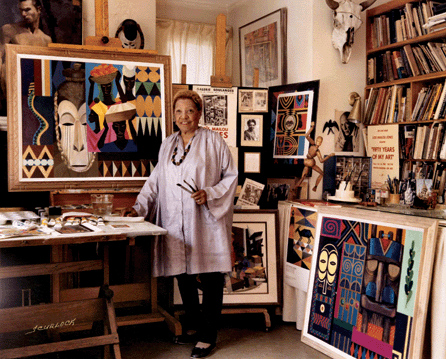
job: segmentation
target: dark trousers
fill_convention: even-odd
[[[220,319],[222,307],[224,280],[224,274],[219,272],[198,274],[200,282],[197,281],[197,275],[193,275],[183,274],[176,276],[185,312],[185,320],[183,326],[184,327],[183,334],[188,330],[197,330],[198,334],[198,341],[209,343],[215,343],[217,338],[217,331]],[[203,295],[201,308],[200,309],[198,288],[202,289]]]

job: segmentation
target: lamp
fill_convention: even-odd
[[[349,95],[349,104],[353,107],[348,117],[348,121],[355,123],[361,123],[362,121],[361,96],[356,92],[351,92]]]

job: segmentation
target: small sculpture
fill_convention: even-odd
[[[336,154],[333,153],[323,158],[319,148],[323,142],[323,136],[318,136],[315,142],[310,136],[310,135],[314,129],[315,125],[313,121],[310,128],[305,137],[309,142],[311,146],[309,147],[306,160],[304,159],[304,167],[301,178],[299,179],[294,188],[295,191],[302,183],[306,177],[310,169],[310,168],[316,171],[319,175],[316,181],[316,185],[311,190],[316,191],[319,184],[323,177],[324,171],[316,164],[315,157],[319,159],[320,163],[323,163],[331,157],[332,157]]]

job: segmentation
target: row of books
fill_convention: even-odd
[[[404,159],[427,160],[446,160],[446,147],[445,124],[442,122],[439,123],[435,122],[430,125],[420,126],[408,124],[404,126],[403,130],[400,132],[401,158]]]
[[[367,99],[366,100],[366,106],[363,124],[371,125],[369,124],[376,124],[395,123],[408,121],[410,105],[408,99],[410,99],[410,88],[405,85],[394,85],[389,87],[373,88],[370,91]]]
[[[417,187],[420,180],[425,183],[429,183],[433,190],[438,190],[439,195],[443,195],[445,189],[446,181],[446,168],[445,164],[440,162],[430,163],[418,161],[416,162],[405,162],[401,174],[402,174],[401,178],[405,180],[406,179],[417,182]],[[401,185],[404,181],[400,181]]]
[[[444,83],[437,83],[425,86],[424,85],[418,93],[416,101],[411,114],[410,121],[417,121],[415,122],[427,121],[443,119],[446,117],[446,79]]]
[[[415,45],[407,44],[401,48],[391,51],[389,50],[367,59],[367,81],[368,85],[391,81],[398,79],[422,75],[442,71],[446,71],[446,43],[430,41],[424,44],[422,43]]]
[[[446,28],[446,3],[440,3],[438,4],[433,6],[432,9],[432,16],[429,17],[427,22],[423,27],[430,33],[438,31],[443,30]]]
[[[375,16],[371,22],[371,32],[372,48],[376,48],[398,42],[424,35],[429,34],[429,29],[424,26],[433,15],[433,7],[439,4],[439,1],[424,0],[417,3],[406,3],[403,9],[395,9],[386,14]]]

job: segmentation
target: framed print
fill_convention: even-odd
[[[294,158],[301,159],[305,158],[309,147],[309,143],[306,139],[306,134],[309,130],[311,125],[314,91],[303,91],[301,92],[296,92],[279,94],[277,104],[276,121],[273,158]]]
[[[75,188],[113,188],[142,186],[157,162],[157,154],[162,141],[171,130],[171,98],[170,57],[153,55],[142,50],[114,49],[87,50],[76,46],[66,47],[34,47],[7,45],[7,63],[9,96],[8,101],[8,185],[9,191],[49,190]]]
[[[309,91],[313,93],[313,99],[311,109],[311,117],[306,116],[309,123],[314,122],[317,126],[317,108],[319,92],[319,86],[320,80],[315,81],[303,82],[274,87],[270,87],[268,93],[269,94],[268,103],[270,116],[269,117],[271,122],[268,127],[265,123],[265,127],[270,131],[264,135],[264,146],[266,154],[264,157],[264,169],[271,173],[276,177],[288,177],[291,172],[296,177],[300,177],[303,167],[303,160],[294,156],[285,156],[281,155],[280,158],[275,157],[275,153],[279,154],[279,152],[284,153],[288,145],[282,145],[282,142],[289,133],[285,131],[276,135],[276,128],[284,125],[276,124],[280,122],[284,124],[283,120],[285,117],[285,111],[281,111],[281,114],[278,113],[279,105],[279,96],[283,94],[290,94],[300,92],[305,92]],[[286,139],[286,143],[290,144],[290,148],[295,145],[295,139]],[[276,141],[277,135],[282,138]],[[298,112],[291,108],[292,112],[296,113]],[[314,140],[314,131],[311,136]],[[304,144],[304,140],[298,142]],[[292,123],[299,123],[293,120]],[[283,104],[280,108],[284,109]],[[283,130],[287,129],[283,126]],[[305,138],[305,133],[302,137]]]
[[[251,114],[249,115],[241,115],[241,131],[240,135],[241,141],[240,140],[241,146],[263,147],[263,115],[255,114]]]
[[[24,17],[22,17],[19,7],[20,3],[18,0],[2,0],[0,3],[0,37],[4,43],[12,43],[24,45],[45,46],[48,42],[70,44],[82,44],[82,0],[73,1],[71,0],[50,0],[40,1],[41,5],[40,11],[34,18],[38,23],[38,30],[33,34],[31,39],[24,33],[14,38],[10,35],[15,35],[17,28],[23,27]],[[6,126],[7,105],[6,92],[6,76],[4,58],[5,46],[0,43],[0,126],[3,121]]]
[[[347,120],[350,113],[351,112],[335,110],[335,120],[336,125],[331,125],[330,127],[327,127],[327,122],[324,126],[324,130],[328,128],[328,134],[334,132],[334,150],[337,154],[342,155],[358,156],[362,148],[361,143],[362,136],[361,133],[361,124],[355,123]]]
[[[237,120],[237,87],[227,88],[222,88],[207,86],[202,86],[194,85],[192,89],[199,94],[203,101],[203,105],[202,116],[199,125],[219,133],[230,147],[236,147],[237,133],[236,134]]]
[[[238,100],[239,106],[238,111],[239,113],[256,112],[268,112],[268,90],[266,89],[257,90],[253,89],[239,89],[239,102]]]
[[[233,261],[233,270],[227,277],[222,304],[233,305],[258,305],[272,305],[280,303],[280,294],[281,286],[278,278],[279,248],[279,240],[278,210],[255,210],[248,209],[234,211],[232,231],[233,235],[231,248]],[[176,280],[174,284],[174,305],[182,304],[181,298]],[[200,302],[202,296],[200,291]]]
[[[286,8],[282,8],[262,17],[239,28],[240,60],[241,86],[253,87],[254,83],[254,69],[259,68],[259,87],[265,87],[276,86],[286,84],[287,80],[286,67],[287,69],[286,43],[286,29],[287,13]]]
[[[404,215],[354,208],[327,208],[319,208],[317,221],[315,242],[311,266],[302,341],[334,358],[402,358],[413,359],[422,357],[423,344],[438,226],[438,221],[428,218],[410,218]]]
[[[245,152],[244,155],[245,155],[244,162],[244,172],[247,173],[260,173],[260,162],[261,156],[260,152]]]

